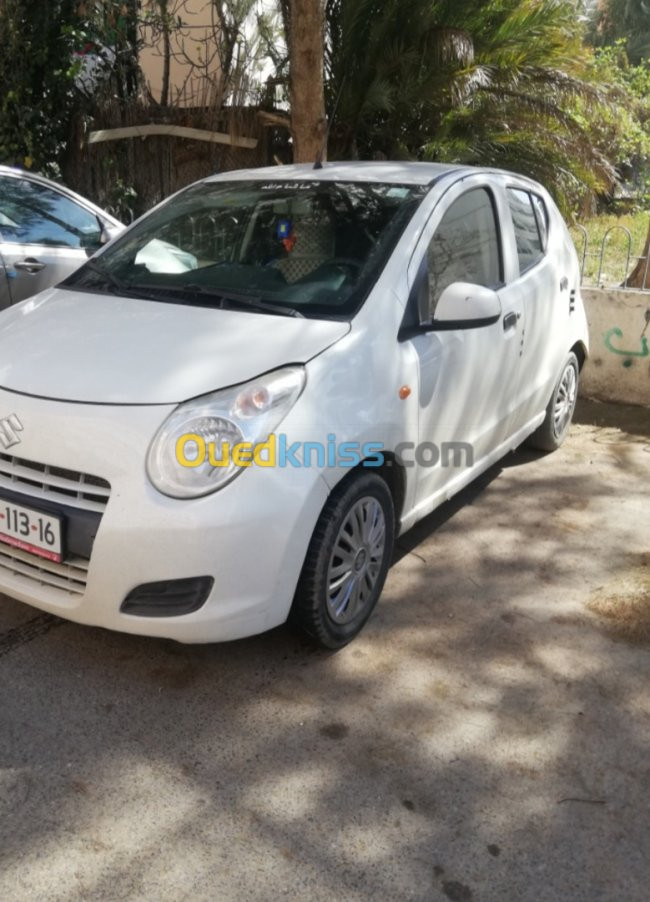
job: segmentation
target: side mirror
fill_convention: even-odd
[[[103,244],[103,235],[102,231],[98,229],[97,231],[90,232],[85,234],[80,237],[80,247],[84,249],[89,257],[96,252]]]
[[[470,283],[462,282],[455,282],[448,286],[442,293],[436,306],[434,318],[432,324],[433,328],[451,329],[474,328],[490,325],[498,321],[502,312],[502,307],[498,295],[494,290]]]
[[[118,235],[124,230],[124,227],[117,226],[107,222],[98,219],[101,226],[101,237],[100,241],[101,245],[106,244]]]
[[[452,283],[442,293],[437,303],[433,320],[431,316],[428,270],[426,258],[422,262],[413,286],[406,312],[398,333],[399,340],[403,341],[423,332],[456,330],[478,328],[494,324],[501,317],[502,307],[498,294],[492,290],[476,284],[463,282]]]
[[[105,221],[98,215],[96,215],[98,230],[85,235],[81,239],[81,247],[86,250],[87,256],[90,257],[102,247],[123,231],[123,227],[118,227],[110,223]]]

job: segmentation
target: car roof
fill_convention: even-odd
[[[441,176],[453,171],[470,173],[477,170],[470,167],[437,163],[405,162],[343,162],[323,163],[322,168],[316,170],[313,164],[295,164],[225,172],[212,176],[205,180],[209,183],[217,181],[266,180],[279,181],[311,181],[380,182],[392,184],[406,184],[426,186]]]

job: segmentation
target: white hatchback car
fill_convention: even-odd
[[[580,368],[588,352],[587,324],[580,296],[578,260],[564,223],[548,192],[531,180],[500,171],[406,163],[344,163],[225,173],[187,188],[142,218],[62,284],[13,307],[0,316],[0,592],[79,623],[189,642],[228,640],[259,633],[290,619],[324,647],[341,647],[359,632],[378,601],[391,559],[395,538],[528,438],[541,450],[559,447],[572,420]]]

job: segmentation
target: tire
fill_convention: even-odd
[[[300,577],[289,620],[319,646],[329,649],[340,649],[358,635],[378,602],[392,558],[395,535],[395,518],[392,496],[384,480],[377,475],[364,472],[347,480],[333,492],[324,507],[314,531]]]
[[[552,396],[547,407],[545,419],[540,426],[527,440],[526,444],[535,449],[548,452],[555,451],[561,446],[567,435],[572,421],[577,399],[579,380],[579,363],[575,354],[571,352],[566,359],[559,379],[554,388]]]

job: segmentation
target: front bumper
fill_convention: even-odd
[[[216,494],[193,500],[174,500],[161,495],[149,484],[145,471],[146,454],[153,435],[174,406],[117,406],[68,403],[23,396],[0,389],[0,418],[16,413],[23,427],[18,444],[2,452],[18,458],[99,477],[110,484],[110,492],[93,545],[82,590],[68,592],[64,585],[43,585],[35,575],[10,569],[0,561],[0,592],[75,622],[131,633],[168,638],[191,643],[231,640],[262,632],[286,621],[310,537],[328,494],[327,485],[316,469],[249,468]],[[205,604],[198,611],[184,616],[150,618],[122,613],[119,608],[128,594],[143,583],[213,576],[214,585]],[[29,503],[39,507],[35,497]]]

